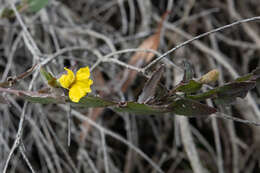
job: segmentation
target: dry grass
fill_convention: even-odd
[[[163,75],[163,81],[166,87],[170,89],[181,80],[183,74],[181,63],[184,59],[193,64],[197,78],[216,67],[220,72],[219,85],[251,71],[260,65],[260,16],[260,0],[242,1],[229,0],[225,1],[163,0],[96,0],[57,1],[51,0],[48,6],[37,13],[15,13],[15,19],[0,19],[0,82],[6,81],[8,76],[18,76],[37,64],[44,66],[56,76],[60,76],[64,66],[77,68],[88,65],[91,69],[94,82],[93,92],[107,98],[121,101],[137,100],[145,81],[144,75],[150,74],[160,59],[167,66],[166,71]],[[140,116],[124,113],[116,113],[108,109],[76,109],[67,105],[45,105],[29,103],[6,93],[0,93],[1,101],[6,104],[0,104],[0,172],[4,171],[12,173],[32,172],[47,173],[98,172],[113,173],[122,172],[126,173],[163,172],[167,173],[206,172],[232,173],[260,172],[259,161],[260,127],[239,123],[223,119],[216,119],[215,114],[207,119],[201,118],[188,118],[174,115],[156,116]],[[234,105],[218,108],[221,112],[236,117],[260,122],[260,87],[249,93],[246,99],[237,101]],[[12,88],[35,91],[46,87],[37,67],[29,76],[17,82]],[[72,115],[70,124],[71,142],[68,148],[68,130],[66,114],[70,115],[70,110]],[[11,6],[11,0],[0,0],[0,10]],[[161,18],[167,10],[168,14],[159,33],[157,28]],[[208,105],[214,104],[209,100]]]

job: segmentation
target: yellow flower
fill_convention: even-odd
[[[86,94],[91,92],[91,88],[90,87],[93,83],[93,81],[89,78],[90,76],[90,72],[88,67],[87,66],[83,68],[80,68],[77,72],[75,77],[74,73],[71,70],[65,67],[64,69],[67,71],[67,74],[63,74],[58,80],[62,87],[68,89],[69,91],[69,98],[74,102],[79,102],[80,99],[86,95]]]

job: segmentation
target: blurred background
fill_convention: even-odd
[[[222,119],[217,119],[213,116],[201,118],[187,118],[174,114],[142,116],[133,114],[115,112],[111,109],[97,108],[86,109],[72,107],[71,128],[71,143],[68,148],[68,105],[56,104],[42,104],[28,103],[27,107],[24,100],[13,95],[1,92],[0,117],[0,170],[4,169],[5,164],[16,137],[22,112],[25,111],[25,119],[20,147],[16,149],[9,162],[7,172],[14,173],[31,172],[23,155],[27,156],[28,161],[35,171],[39,173],[97,173],[101,172],[110,173],[154,173],[158,172],[173,173],[207,172],[218,173],[255,173],[260,172],[260,127],[248,125]],[[97,94],[107,99],[118,101],[136,101],[147,79],[137,71],[149,63],[158,56],[153,53],[128,50],[133,48],[151,49],[161,54],[187,40],[216,28],[221,27],[242,19],[260,16],[260,0],[217,0],[213,1],[201,0],[76,0],[49,0],[48,4],[37,12],[20,9],[21,22],[12,12],[8,17],[3,15],[0,19],[0,78],[1,82],[7,81],[8,76],[17,76],[24,73],[34,65],[52,57],[45,65],[46,69],[58,78],[64,72],[63,67],[75,69],[86,66],[91,67],[91,77],[95,83],[92,87],[93,94]],[[260,25],[259,20],[231,27],[205,37],[186,45],[170,54],[147,71],[151,73],[161,63],[165,64],[166,68],[161,81],[167,89],[171,89],[183,79],[182,61],[186,60],[192,63],[196,79],[213,69],[218,69],[220,73],[219,79],[212,87],[224,84],[239,76],[249,73],[260,65]],[[228,115],[253,121],[260,122],[260,91],[259,87],[252,90],[245,99],[238,99],[236,103],[228,106],[218,107],[219,111]],[[12,86],[13,89],[38,91],[47,87],[46,81],[39,76],[29,75]],[[0,0],[0,11],[11,8],[11,2],[18,6],[21,1]],[[129,70],[126,65],[136,66],[138,70]],[[28,33],[24,33],[24,27],[28,28]],[[114,53],[121,50],[127,50],[121,53]],[[212,105],[211,100],[207,104]]]

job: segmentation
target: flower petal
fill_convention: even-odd
[[[88,82],[88,83],[90,87],[93,83],[93,80],[89,79]]]
[[[86,92],[79,87],[81,86],[74,85],[70,88],[69,92],[69,96],[70,100],[72,100],[74,102],[79,102],[80,99],[86,95]]]
[[[88,82],[86,79],[87,82],[76,81],[72,86],[69,91],[69,95],[70,99],[74,102],[79,102],[80,99],[86,95],[86,94],[91,92],[90,84],[92,80],[88,80]]]
[[[64,69],[67,71],[67,74],[63,74],[58,80],[62,87],[68,89],[75,80],[75,76],[73,72],[69,69],[65,67]]]
[[[79,87],[87,93],[90,93],[91,91],[90,85],[92,84],[92,80],[86,80],[84,81],[76,81],[75,85],[79,86]]]
[[[90,71],[88,66],[87,66],[83,68],[81,68],[79,69],[76,74],[76,80],[88,80],[90,76]]]

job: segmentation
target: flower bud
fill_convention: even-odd
[[[202,76],[199,80],[200,83],[205,84],[212,83],[218,80],[219,72],[217,69],[215,69],[208,72],[208,73]]]

